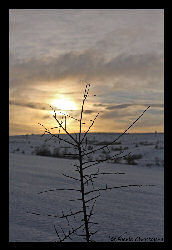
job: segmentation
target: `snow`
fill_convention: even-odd
[[[163,143],[164,141],[163,134],[127,134],[118,140],[119,144],[113,145],[109,147],[110,153],[106,150],[97,151],[93,154],[88,155],[90,160],[101,159],[109,155],[113,155],[119,153],[119,147],[125,148],[128,147],[122,155],[126,155],[129,151],[133,155],[141,155],[141,158],[135,160],[136,165],[128,165],[126,159],[122,157],[118,163],[108,162],[104,162],[86,169],[85,172],[92,173],[101,172],[125,173],[124,174],[100,175],[94,182],[94,188],[104,188],[106,184],[110,187],[125,185],[146,185],[139,187],[126,187],[103,191],[96,201],[93,215],[90,220],[99,224],[93,224],[90,230],[93,232],[99,230],[96,234],[92,236],[92,239],[98,242],[121,241],[120,234],[124,240],[134,239],[143,239],[143,241],[149,241],[150,237],[158,241],[162,241],[164,236],[164,184]],[[77,159],[66,159],[60,154],[60,158],[54,157],[35,155],[36,147],[44,145],[53,153],[54,148],[58,147],[60,152],[74,153],[74,150],[65,143],[59,143],[53,139],[46,142],[44,140],[51,137],[47,135],[43,137],[39,135],[11,136],[9,147],[9,161],[10,165],[9,178],[10,191],[9,202],[9,236],[10,242],[53,242],[58,241],[54,228],[54,224],[58,232],[62,237],[61,228],[67,233],[70,229],[67,222],[64,218],[59,218],[62,214],[62,210],[66,214],[70,214],[70,209],[74,212],[81,210],[81,201],[76,199],[80,198],[80,192],[71,190],[55,190],[60,188],[71,189],[79,189],[80,185],[78,181],[64,176],[64,174],[78,178],[78,174],[74,166],[77,162]],[[119,135],[117,134],[88,134],[88,146],[92,146],[94,149],[101,147],[103,142],[111,141]],[[78,227],[82,218],[82,213],[76,216],[76,221],[71,218],[70,222],[73,228]],[[68,241],[81,242],[86,240],[74,234]],[[99,194],[99,192],[89,195],[88,199]],[[87,189],[90,191],[92,187],[91,183]],[[67,139],[66,135],[61,136]],[[90,202],[91,207],[94,201]],[[43,192],[47,190],[55,191]],[[81,230],[77,232],[83,233]]]

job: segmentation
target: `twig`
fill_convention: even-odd
[[[83,228],[84,224],[81,224],[80,226],[74,229],[73,228],[71,232],[70,230],[67,235],[66,233],[62,240],[60,237],[60,242],[63,242],[65,239],[70,238],[70,234],[71,235],[81,228],[82,226]]]
[[[49,192],[54,191],[52,192],[57,191],[79,191],[80,193],[80,190],[72,188],[64,189],[66,188],[58,188],[54,189],[51,189],[39,192],[38,194],[43,194],[41,193]]]
[[[73,143],[64,139],[59,137],[59,135],[57,136],[56,134],[52,134],[51,131],[50,131],[43,125],[39,123],[38,124],[44,127],[45,131],[43,135],[41,136],[45,135],[45,133],[49,134],[53,137],[58,138],[56,139],[61,140],[69,144],[74,146],[75,147],[77,146]]]
[[[89,191],[84,194],[87,195],[94,192],[102,191],[114,189],[120,188],[133,187],[141,187],[150,186],[154,186],[156,185],[149,184],[145,185],[139,184],[132,184],[128,185],[122,185],[120,186],[108,187],[107,184],[105,188],[101,188]]]
[[[64,214],[58,218],[64,218],[68,217],[81,213],[83,213],[83,210],[81,210],[73,213],[72,210],[70,214],[68,214],[64,215]]]
[[[73,116],[66,114],[65,114],[60,111],[58,111],[66,117],[72,118],[73,119],[77,121],[81,121],[78,119],[73,117]]]
[[[84,202],[86,203],[90,202],[90,201],[95,199],[99,197],[100,195],[97,196],[92,198]],[[86,193],[85,192],[85,194],[86,194]]]
[[[149,105],[142,113],[129,127],[121,134],[114,140],[108,144],[103,146],[99,148],[88,152],[84,154],[84,156],[92,153],[105,148],[111,145],[115,142],[121,137],[135,124],[143,115],[148,109],[149,108],[151,107]]]
[[[62,241],[56,229],[55,224],[54,227],[56,233],[58,237],[60,242],[62,242]]]
[[[78,140],[77,142],[74,137],[66,130],[68,129],[65,129],[56,117],[56,113],[54,109],[50,106],[52,109],[52,111],[53,109],[55,114],[53,116],[55,120],[56,120],[59,125],[59,127],[61,127],[66,133],[66,135],[67,133],[69,137],[77,144],[78,144]]]
[[[114,158],[116,156],[114,156],[110,158],[102,159],[104,160],[99,160],[95,161],[95,163],[83,168],[83,170],[84,170],[90,167],[94,166],[98,164],[109,160],[118,159],[126,157],[126,156],[131,154],[131,152],[128,153],[128,154],[120,157]]]
[[[114,159],[114,157],[115,157],[122,154],[124,151],[125,150],[121,151],[119,152],[121,153],[118,153],[110,157],[102,159],[96,160],[94,160],[90,161],[92,160],[83,162],[83,166],[84,165],[88,163],[92,163],[101,162],[109,160]]]
[[[95,117],[88,129],[85,133],[83,139],[81,140],[81,144],[82,143],[87,134],[90,130],[94,123],[99,114],[99,112]]]
[[[64,176],[75,180],[80,181],[80,180],[71,176],[65,174],[61,174]]]

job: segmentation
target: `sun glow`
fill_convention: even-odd
[[[52,105],[60,110],[64,110],[62,111],[69,110],[76,110],[77,108],[74,102],[70,100],[66,99],[56,99],[52,101]]]

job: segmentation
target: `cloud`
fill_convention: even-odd
[[[52,118],[51,115],[43,115],[42,118],[44,120]]]
[[[118,118],[123,119],[128,119],[128,118],[137,116],[137,114],[141,114],[141,112],[147,107],[150,106],[149,111],[149,113],[156,115],[157,114],[163,114],[163,109],[164,105],[162,104],[149,104],[143,103],[145,104],[129,104],[111,105],[107,105],[107,106],[103,113],[101,117],[103,118],[110,119]],[[143,110],[140,107],[144,107]]]
[[[149,105],[156,110],[154,114],[164,107],[157,103],[163,102],[163,14],[163,10],[108,10],[48,10],[17,10],[10,10],[10,20],[9,18],[10,30],[10,61],[10,109],[16,114],[11,116],[19,125],[23,114],[25,115],[24,119],[26,124],[26,113],[28,122],[33,122],[32,116],[34,112],[36,120],[38,115],[45,115],[44,110],[49,110],[48,103],[56,98],[71,98],[79,106],[82,102],[84,87],[86,81],[92,82],[91,86],[88,107],[85,116],[93,113],[93,109],[104,112],[103,115],[107,120],[103,119],[103,124],[110,124],[114,128],[114,120],[117,116],[122,122],[138,112],[143,108]],[[92,95],[93,91],[98,97],[93,100]],[[93,105],[93,102],[98,99],[97,103]],[[113,118],[111,123],[109,118]]]
[[[106,107],[108,105],[100,103],[96,103],[94,104],[93,105],[93,106],[98,107]]]
[[[15,105],[19,106],[26,107],[34,109],[45,110],[50,110],[50,108],[48,104],[43,103],[39,103],[33,102],[35,103],[30,102],[20,101],[16,101],[10,100],[9,103],[11,105]]]
[[[14,9],[10,11],[9,19],[10,23],[10,30],[11,40],[10,38],[11,49],[14,49],[17,56],[26,58],[34,56],[47,55],[56,55],[63,52],[73,50],[84,50],[90,48],[98,48],[101,54],[104,53],[109,53],[109,55],[113,55],[123,51],[142,52],[154,50],[158,50],[159,48],[158,44],[163,42],[163,9],[156,10],[146,9],[148,10],[130,9],[119,10],[117,9],[107,9],[103,10],[97,9],[80,9],[74,10],[64,9],[40,9],[26,9],[20,10]],[[161,45],[161,52],[163,49]]]
[[[163,72],[163,56],[155,53],[148,53],[144,54],[129,54],[131,55],[122,54],[114,58],[109,62],[105,65],[105,70],[106,68],[107,73],[110,73],[117,77],[119,76],[126,77],[130,77],[133,79],[138,79],[138,78],[142,79],[149,78],[149,77],[153,78],[158,75],[159,76],[161,76]]]
[[[93,110],[85,110],[84,113],[87,114],[91,114],[96,112]]]
[[[110,105],[106,107],[107,110],[122,109],[127,108],[131,106],[143,106],[148,107],[148,106],[152,107],[163,108],[164,106],[164,104],[152,104],[148,103],[150,104],[126,104],[114,105]]]
[[[134,104],[121,104],[119,105],[114,105],[110,106],[112,105],[106,107],[107,111],[108,110],[121,109],[126,108]]]
[[[10,81],[13,81],[13,85],[21,85],[26,84],[30,86],[35,84],[36,82],[40,82],[45,83],[49,82],[58,81],[66,79],[73,79],[78,80],[82,79],[89,80],[99,80],[118,79],[120,82],[121,88],[127,85],[125,81],[123,85],[121,80],[126,79],[130,81],[136,80],[140,79],[141,82],[146,80],[157,79],[157,81],[161,81],[163,77],[163,56],[155,53],[141,54],[121,54],[113,58],[109,61],[106,61],[104,57],[98,53],[93,50],[87,50],[83,52],[71,52],[63,54],[55,58],[51,57],[45,58],[34,58],[27,60],[19,62],[10,65]],[[138,85],[138,82],[135,81],[134,85]],[[118,81],[116,84],[119,85]],[[114,85],[115,87],[115,80]]]
[[[101,114],[101,118],[106,119],[111,119],[113,122],[113,120],[115,121],[117,119],[126,119],[130,117],[133,117],[134,115],[133,111],[129,110],[125,110],[121,112],[121,110],[114,110],[110,111],[104,111],[102,115]]]

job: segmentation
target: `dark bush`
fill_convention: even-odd
[[[109,145],[109,141],[103,141],[101,142],[95,143],[95,145]],[[121,144],[120,140],[119,142],[114,142],[110,145],[120,145]]]
[[[93,148],[93,146],[89,145],[88,148],[88,150],[92,150]]]
[[[137,165],[137,162],[134,161],[142,158],[142,155],[140,154],[136,155],[135,153],[134,155],[130,155],[124,158],[126,160],[127,164],[132,165]]]
[[[119,157],[116,158],[111,161],[116,164],[116,163],[120,163],[121,162],[121,158]]]
[[[61,157],[60,149],[57,147],[56,148],[55,147],[52,155],[54,157],[58,157],[56,158]]]
[[[44,156],[51,156],[52,155],[51,152],[47,146],[47,145],[44,144],[42,145],[39,147],[40,146],[35,147],[34,153],[37,155]]]
[[[114,151],[121,151],[122,149],[121,145],[120,147],[112,148],[114,147],[111,148],[113,152]]]
[[[155,145],[153,143],[145,141],[141,142],[138,144],[145,146]]]
[[[115,148],[113,146],[112,149],[111,147],[112,151],[118,151],[127,150],[129,148],[127,147],[122,148],[122,146],[118,147]]]

